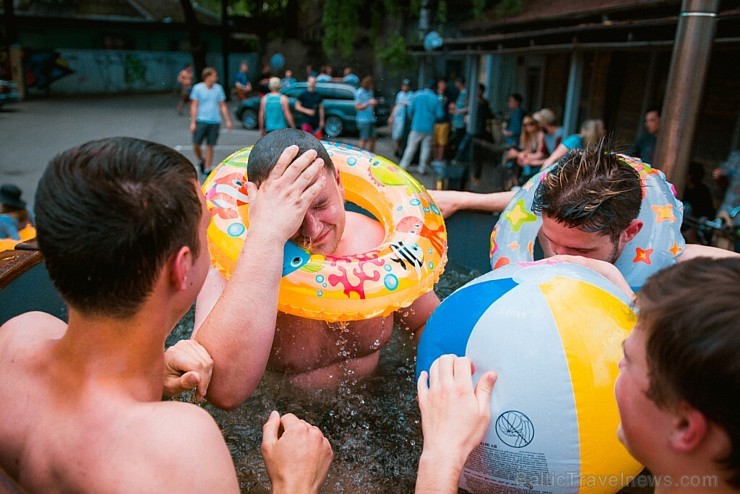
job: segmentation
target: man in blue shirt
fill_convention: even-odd
[[[510,111],[507,126],[503,133],[505,137],[505,143],[512,146],[519,146],[522,127],[522,121],[526,112],[521,106],[523,99],[522,95],[517,93],[513,93],[509,96],[507,105]]]
[[[425,89],[417,92],[409,108],[409,115],[411,119],[411,131],[408,138],[408,143],[401,161],[400,165],[404,170],[408,168],[420,144],[421,144],[421,153],[418,173],[425,174],[431,160],[432,135],[436,120],[444,117],[444,109],[437,95],[433,90],[436,86],[435,80],[429,80]]]
[[[467,92],[464,78],[458,78],[455,82],[456,90],[457,88],[458,92],[453,112],[452,110],[451,121],[453,133],[453,146],[457,149],[462,141],[466,133],[466,118],[468,111]]]
[[[376,117],[374,112],[374,108],[377,104],[373,89],[374,83],[371,76],[367,76],[363,78],[361,86],[356,93],[355,102],[355,107],[357,111],[356,120],[359,133],[359,146],[364,149],[374,152],[377,135],[376,130]]]
[[[251,91],[252,89],[251,83],[249,82],[248,75],[248,65],[246,62],[242,62],[239,70],[236,75],[234,88],[236,96],[239,100],[245,99]]]
[[[202,73],[202,81],[194,86],[191,93],[191,115],[190,132],[194,135],[192,140],[194,153],[199,161],[200,171],[205,175],[209,174],[212,168],[214,155],[214,147],[217,142],[220,130],[221,116],[223,116],[227,129],[232,129],[232,124],[225,102],[225,94],[221,85],[217,84],[218,76],[216,70],[207,66]],[[205,160],[202,152],[201,145],[205,139],[206,147]]]
[[[645,125],[645,131],[639,135],[637,140],[630,149],[628,154],[639,158],[644,162],[660,168],[654,161],[654,156],[658,133],[660,129],[661,120],[660,113],[660,108],[656,107],[652,107],[646,111],[644,123]]]
[[[360,85],[360,80],[358,76],[352,72],[352,68],[347,66],[344,70],[344,74],[342,80],[342,82],[356,86]]]

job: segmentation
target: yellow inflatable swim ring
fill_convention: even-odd
[[[6,238],[0,239],[0,252],[8,250],[13,250],[18,243],[25,242],[30,240],[36,237],[36,230],[32,225],[28,224],[28,225],[19,231],[20,240],[10,239],[12,238]]]
[[[445,225],[441,213],[424,187],[403,169],[384,158],[346,144],[322,141],[342,179],[346,200],[366,210],[381,222],[385,230],[384,240],[377,248],[364,253],[343,257],[312,254],[290,242],[286,246],[278,304],[279,311],[303,317],[328,321],[340,321],[364,319],[390,314],[398,309],[409,305],[422,294],[431,290],[441,274],[447,261],[447,238]],[[248,231],[247,164],[251,147],[236,152],[225,160],[212,172],[203,185],[211,220],[208,229],[208,239],[212,263],[226,278],[230,277]]]

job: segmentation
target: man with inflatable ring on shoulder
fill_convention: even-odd
[[[219,344],[207,347],[215,362],[212,385],[219,386],[218,403],[239,403],[249,396],[258,383],[263,371],[255,362],[265,358],[267,369],[286,375],[292,384],[304,388],[332,388],[349,379],[361,379],[373,373],[378,363],[380,349],[389,341],[395,320],[400,327],[414,332],[417,339],[428,318],[440,302],[435,293],[430,291],[417,299],[412,305],[389,316],[339,323],[311,320],[280,312],[259,340],[243,338],[244,326],[251,324],[252,314],[239,309],[228,315],[229,322],[221,325]],[[324,187],[309,208],[303,219],[290,240],[314,253],[342,256],[366,252],[381,244],[384,238],[384,230],[380,223],[362,214],[345,211],[342,181],[322,143],[310,134],[296,129],[284,129],[269,134],[259,140],[250,152],[248,164],[248,177],[261,189],[276,187],[266,177],[281,158],[278,153],[292,145],[297,145],[301,153],[315,153],[324,164]],[[197,299],[195,328],[199,327],[204,319],[218,309],[214,304],[226,286],[226,281],[217,270],[211,269],[204,287]],[[276,308],[277,278],[266,281],[255,279],[238,287],[248,299],[253,288],[269,282],[274,293],[263,302]],[[219,362],[223,367],[219,373]]]
[[[638,218],[642,200],[640,176],[629,164],[619,159],[609,150],[603,138],[598,145],[587,150],[574,149],[564,156],[537,187],[533,203],[533,210],[542,215],[542,225],[538,237],[546,258],[555,255],[574,255],[614,263],[620,256],[625,246],[644,228],[653,228],[655,225],[645,225]],[[459,210],[469,209],[494,212],[502,212],[515,195],[514,191],[485,194],[454,191],[430,191],[445,218]],[[676,262],[681,262],[700,256],[718,258],[740,256],[736,253],[714,247],[688,243]]]

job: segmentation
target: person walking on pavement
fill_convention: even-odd
[[[288,97],[280,93],[281,81],[278,77],[272,77],[268,83],[269,93],[262,97],[260,104],[260,108],[258,117],[260,134],[264,136],[266,133],[290,127],[295,129],[295,124],[290,110]]]
[[[377,104],[377,100],[374,95],[374,82],[372,76],[365,76],[362,81],[361,86],[356,93],[355,102],[355,108],[357,111],[357,124],[359,132],[359,146],[371,152],[375,152],[375,145],[377,137],[376,124],[376,117],[374,109]]]
[[[447,81],[441,77],[437,82],[436,86],[437,96],[442,106],[442,114],[436,118],[433,130],[433,136],[432,147],[435,160],[441,161],[445,159],[446,150],[449,143],[450,127],[449,98],[447,92]]]
[[[421,143],[421,153],[418,171],[421,175],[426,174],[431,160],[432,135],[436,120],[444,116],[444,109],[440,100],[434,90],[437,83],[433,80],[429,80],[426,88],[416,93],[409,108],[409,115],[411,119],[411,129],[408,139],[407,145],[400,164],[403,169],[407,170]]]
[[[305,120],[301,127],[301,129],[318,137],[324,126],[324,118],[325,116],[323,102],[323,96],[316,91],[316,76],[308,76],[307,89],[302,93],[298,97],[295,104],[295,110],[305,116]]]
[[[406,143],[410,126],[410,118],[408,115],[408,109],[415,94],[410,89],[410,79],[403,79],[401,86],[401,90],[397,93],[394,107],[388,119],[388,124],[392,126],[392,139],[395,145],[394,154],[398,159],[402,156]]]
[[[218,75],[215,69],[207,66],[202,73],[202,81],[194,86],[190,96],[191,100],[191,117],[190,130],[193,136],[193,150],[198,161],[201,173],[205,175],[209,174],[213,168],[214,148],[218,140],[222,116],[227,129],[232,129],[232,124],[225,101],[226,97],[222,86],[217,83]],[[200,145],[205,139],[206,147],[205,158]]]
[[[177,81],[180,85],[181,90],[180,93],[180,98],[177,109],[178,115],[182,115],[183,109],[185,104],[190,102],[190,94],[192,89],[193,75],[192,66],[188,62],[178,74]]]

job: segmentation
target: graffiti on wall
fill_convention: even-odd
[[[52,83],[74,72],[58,52],[51,50],[25,50],[23,56],[23,66],[25,77],[25,83],[27,88],[35,88],[41,90],[48,90]]]

